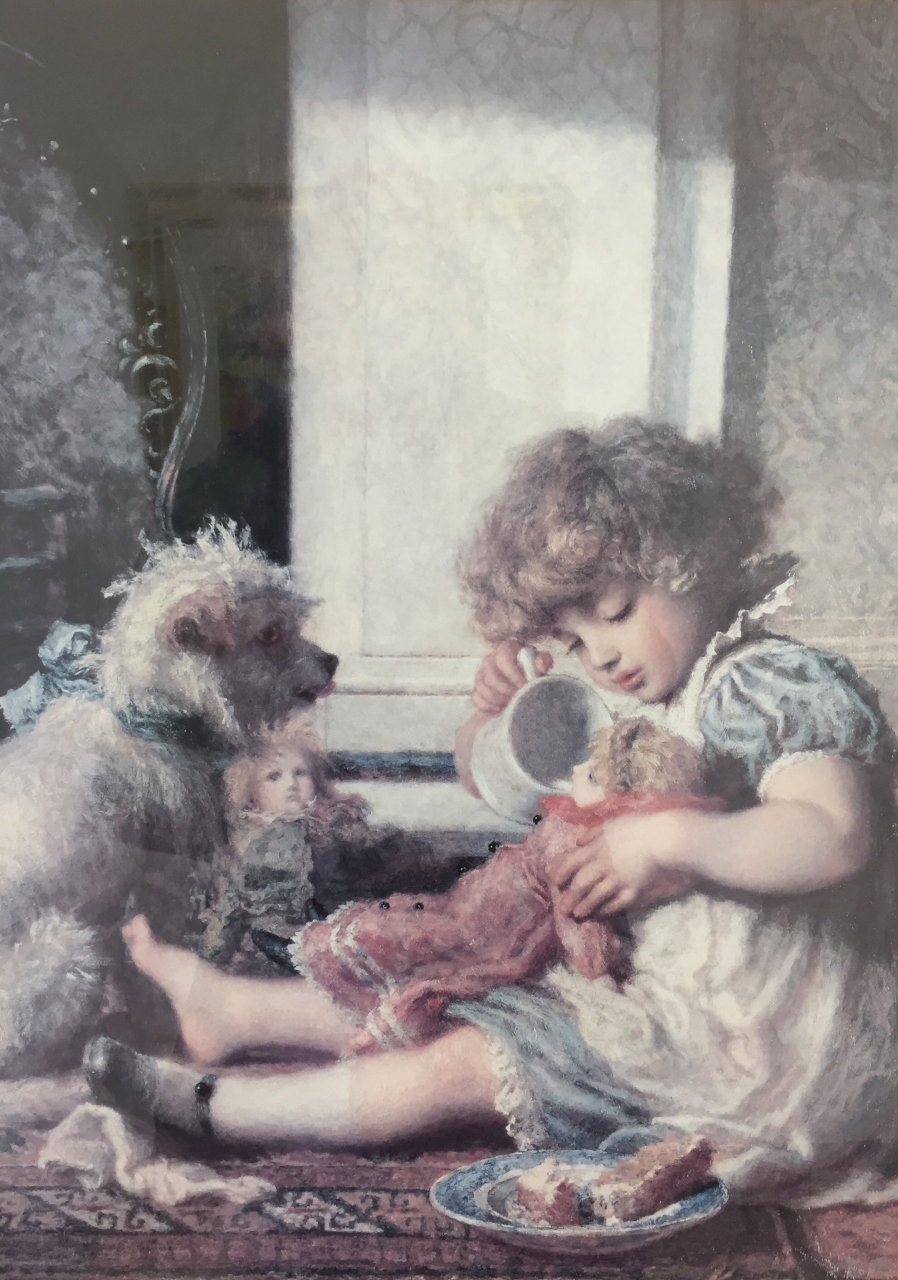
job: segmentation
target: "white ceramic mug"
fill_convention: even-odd
[[[523,649],[518,656],[528,682],[516,692],[502,713],[483,727],[472,744],[471,771],[479,792],[488,805],[502,817],[530,824],[543,794],[567,792],[572,769],[588,757],[590,740],[596,731],[614,723],[608,707],[597,690],[580,679],[565,675],[536,675],[531,649]]]

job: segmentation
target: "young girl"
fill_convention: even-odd
[[[481,667],[474,693],[476,714],[459,736],[459,769],[467,779],[471,743],[487,718],[499,713],[525,676],[515,661],[519,645],[548,637],[567,643],[602,690],[650,705],[703,748],[711,776],[733,811],[717,814],[687,811],[623,817],[587,833],[556,873],[562,904],[575,920],[629,910],[635,941],[633,977],[619,992],[561,967],[534,986],[508,986],[449,1008],[465,1024],[428,1044],[267,1080],[203,1077],[183,1066],[142,1059],[108,1042],[94,1043],[87,1073],[120,1104],[149,1095],[158,1118],[231,1140],[379,1144],[454,1122],[501,1116],[520,1146],[591,1146],[615,1126],[650,1119],[709,1137],[718,1151],[718,1170],[741,1197],[798,1201],[860,1198],[873,1191],[898,1147],[898,989],[890,924],[895,911],[892,779],[897,749],[872,692],[844,659],[764,634],[753,613],[786,572],[786,563],[761,560],[772,496],[750,462],[635,421],[618,421],[601,432],[561,431],[524,453],[466,555],[463,573],[480,627],[497,645]],[[197,1062],[215,1062],[261,1035],[341,1054],[356,1029],[324,995],[295,978],[272,984],[261,1026],[259,983],[241,986],[181,951],[157,944],[140,921],[125,932],[136,965],[162,985],[180,1016],[184,1041]]]

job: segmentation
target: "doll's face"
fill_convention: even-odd
[[[599,803],[607,798],[611,788],[606,774],[594,760],[588,760],[574,768],[572,774],[571,797],[578,806],[583,807]]]
[[[276,814],[288,820],[298,817],[315,798],[315,784],[305,756],[296,752],[279,751],[273,753],[260,762],[256,794],[257,807],[264,813]]]

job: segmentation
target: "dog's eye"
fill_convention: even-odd
[[[268,648],[274,647],[281,643],[283,636],[283,631],[280,625],[276,623],[270,623],[260,630],[257,636],[258,643],[263,647]]]

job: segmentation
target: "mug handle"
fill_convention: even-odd
[[[526,677],[528,683],[538,678],[538,674],[535,667],[535,649],[529,646],[524,646],[519,651],[517,657]]]

